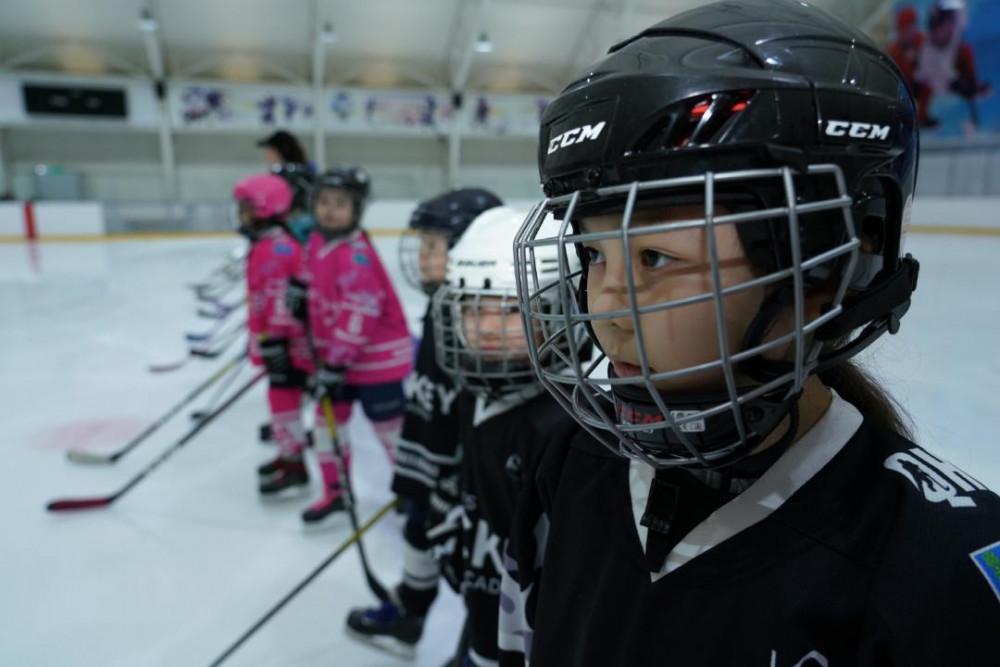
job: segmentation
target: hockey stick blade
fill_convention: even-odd
[[[180,369],[185,365],[193,358],[214,359],[220,356],[236,337],[234,337],[222,343],[218,349],[213,350],[198,348],[191,348],[185,358],[176,362],[161,364],[152,364],[148,367],[148,371],[152,373],[160,373],[171,372]]]
[[[173,406],[119,450],[109,453],[99,453],[70,449],[67,453],[68,458],[72,461],[79,463],[96,464],[107,464],[114,463],[140,444],[194,400],[203,392],[239,366],[246,358],[248,353],[244,352],[225,364],[191,391],[178,403]]]
[[[184,366],[190,360],[191,356],[190,355],[181,360],[176,362],[163,364],[152,364],[148,366],[148,371],[152,373],[163,373],[177,370]]]
[[[98,453],[72,449],[67,452],[67,458],[76,463],[89,464],[107,464],[115,462],[118,457],[113,453]]]
[[[202,318],[219,320],[225,318],[229,313],[221,313],[217,311],[212,311],[205,309],[201,308],[197,310],[197,315]]]
[[[82,499],[65,499],[52,501],[47,505],[46,509],[51,512],[72,511],[90,509],[102,508],[111,504],[116,496],[101,497]]]
[[[208,359],[215,359],[221,355],[227,345],[224,345],[222,349],[216,350],[194,349],[190,349],[190,356],[192,357]]]
[[[265,377],[267,373],[261,372],[252,378],[215,410],[205,419],[197,423],[179,440],[165,450],[115,493],[108,496],[97,498],[63,499],[51,502],[47,505],[47,509],[53,512],[107,507],[112,503],[137,485],[164,462],[189,442],[218,416],[250,390],[258,381]]]

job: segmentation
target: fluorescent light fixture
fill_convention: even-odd
[[[337,36],[331,24],[330,23],[326,23],[320,32],[319,37],[321,43],[326,44],[331,44],[337,42]]]
[[[153,16],[151,12],[148,8],[143,8],[138,21],[138,29],[143,32],[148,32],[150,33],[158,31],[159,27],[159,23]]]
[[[474,45],[474,50],[479,53],[491,53],[494,49],[494,45],[486,32],[481,32],[478,38]]]

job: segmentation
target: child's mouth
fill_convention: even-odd
[[[642,375],[642,369],[640,366],[619,360],[614,360],[612,363],[615,373],[618,377],[623,378],[634,377]]]

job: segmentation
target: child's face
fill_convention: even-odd
[[[255,222],[255,213],[253,203],[248,200],[237,200],[237,209],[238,223],[240,228],[246,230],[252,230]]]
[[[432,232],[422,232],[418,256],[418,262],[421,282],[427,284],[440,284],[445,283],[448,252],[448,237],[443,234]]]
[[[346,190],[338,189],[332,189],[328,188],[321,191],[316,200],[315,213],[318,224],[325,228],[333,230],[341,230],[348,229],[354,223],[354,209],[353,200]]]
[[[497,297],[467,297],[462,303],[462,324],[465,342],[469,349],[479,354],[486,360],[515,359],[519,360],[528,358],[527,342],[516,300]]]
[[[713,285],[707,231],[704,226],[696,228],[629,236],[636,308],[712,293]],[[713,298],[692,304],[641,314],[638,319],[651,373],[675,371],[720,359],[719,331]],[[622,240],[614,239],[583,244],[590,260],[587,283],[589,312],[595,314],[628,309],[629,305]],[[641,374],[638,342],[631,315],[591,322],[597,339],[620,377],[633,377]],[[718,225],[715,230],[722,288],[754,279],[755,275],[733,225]],[[764,287],[735,292],[722,298],[725,316],[724,330],[731,355],[740,350],[743,335],[763,299]],[[702,206],[679,206],[634,212],[632,227],[684,220],[696,220],[705,216]],[[715,368],[655,383],[662,390],[714,389],[725,386],[722,369]],[[583,233],[621,230],[621,214],[585,218],[581,225]]]

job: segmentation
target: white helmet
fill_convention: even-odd
[[[433,298],[432,316],[435,329],[436,360],[440,368],[452,376],[460,388],[482,395],[496,396],[535,391],[540,385],[529,357],[525,323],[520,314],[518,288],[540,295],[551,305],[552,322],[533,321],[530,330],[536,341],[544,340],[561,326],[562,289],[571,297],[576,294],[577,280],[560,281],[560,276],[580,274],[580,263],[576,255],[565,252],[564,247],[549,246],[536,252],[534,267],[522,288],[514,264],[514,241],[526,214],[507,207],[496,207],[479,215],[449,254],[446,285],[437,291]],[[542,355],[547,371],[556,372],[578,362],[579,350],[552,348]],[[583,342],[582,333],[567,340]],[[545,223],[558,227],[558,222],[553,219]]]

